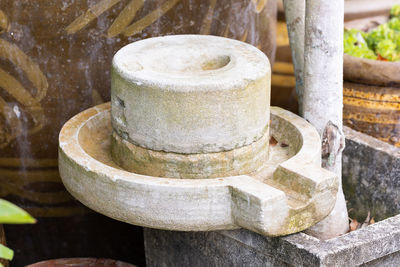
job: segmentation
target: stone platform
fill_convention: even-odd
[[[245,230],[206,232],[180,232],[164,231],[145,228],[144,234],[147,266],[321,266],[399,266],[400,258],[400,215],[394,216],[400,213],[399,199],[400,185],[399,172],[400,150],[376,139],[345,127],[346,141],[346,147],[343,157],[343,177],[344,191],[351,209],[349,214],[364,219],[368,210],[371,211],[371,216],[382,220],[372,225],[330,240],[322,241],[304,233],[300,233],[278,238],[267,237]]]

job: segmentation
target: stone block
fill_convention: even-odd
[[[270,96],[270,77],[271,73],[269,60],[260,50],[243,42],[221,37],[198,35],[177,35],[147,39],[122,47],[113,58],[111,93],[113,130],[123,138],[134,144],[151,150],[189,154],[227,151],[249,145],[268,133]]]

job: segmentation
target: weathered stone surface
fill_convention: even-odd
[[[241,230],[210,232],[181,232],[165,231],[146,228],[144,232],[146,257],[147,266],[286,266],[358,266],[364,264],[368,266],[398,266],[398,254],[400,250],[400,215],[370,226],[327,241],[322,241],[303,233],[296,234],[284,237],[267,237],[245,230]],[[380,265],[381,261],[385,265]]]
[[[400,258],[400,214],[361,229],[330,240],[322,241],[303,233],[276,238],[266,237],[244,230],[188,233],[145,229],[146,266],[320,266],[399,266]],[[343,181],[344,191],[354,214],[364,219],[368,210],[377,218],[384,218],[400,213],[398,180],[400,176],[398,172],[399,149],[369,136],[344,127],[344,131],[346,135],[346,147],[343,158]]]
[[[400,213],[400,148],[391,145],[372,137],[345,127],[344,129],[346,137],[346,147],[343,154],[343,180],[344,192],[348,201],[349,208],[351,209],[350,216],[359,220],[363,220],[367,215],[369,210],[371,213],[371,217],[380,220],[393,216]]]
[[[360,266],[367,267],[396,267],[399,265],[400,259],[400,251],[397,252],[392,254],[391,254],[364,264]]]
[[[162,177],[188,179],[199,179],[232,176],[251,173],[258,170],[267,162],[269,153],[268,147],[269,145],[269,133],[265,133],[263,137],[249,145],[227,151],[211,153],[182,154],[170,152],[156,151],[143,148],[130,143],[113,132],[111,142],[111,155],[115,163],[127,170],[131,172],[158,177]]]
[[[126,46],[117,52],[113,60],[111,95],[112,101],[112,119],[113,129],[123,138],[136,145],[158,151],[181,153],[200,153],[219,152],[241,147],[252,143],[268,133],[270,93],[270,65],[267,57],[258,49],[245,43],[221,37],[196,35],[176,35],[142,40]]]
[[[320,167],[320,139],[315,129],[303,119],[287,111],[277,108],[271,108],[271,134],[279,141],[284,143],[271,147],[271,157],[259,172],[246,175],[225,177],[210,179],[174,179],[141,175],[123,170],[112,161],[110,153],[110,138],[112,130],[109,104],[104,104],[87,110],[77,115],[65,124],[60,134],[59,164],[61,177],[68,191],[76,198],[89,207],[112,218],[133,224],[162,229],[189,231],[208,231],[243,227],[265,235],[282,235],[300,231],[309,227],[324,218],[333,208],[338,185],[338,181],[334,174],[325,170]]]

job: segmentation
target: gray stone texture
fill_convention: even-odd
[[[399,149],[386,144],[366,135],[345,128],[347,139],[343,162],[343,170],[344,190],[350,207],[362,218],[369,209],[374,217],[378,219],[388,218],[356,231],[329,240],[323,241],[303,233],[295,234],[283,237],[266,237],[243,229],[239,230],[206,232],[178,232],[158,230],[146,228],[144,234],[147,266],[400,266],[400,215],[393,216],[400,213],[399,197],[400,193],[399,156]]]
[[[170,35],[162,37],[150,38],[132,43],[120,49],[113,58],[111,91],[112,109],[112,123],[114,131],[124,139],[135,145],[152,150],[188,154],[220,152],[227,151],[249,145],[262,137],[268,132],[270,93],[270,63],[264,53],[252,46],[242,42],[222,37],[199,35]]]
[[[243,229],[239,230],[212,232],[176,232],[150,229],[146,228],[144,234],[147,266],[358,266],[364,264],[364,266],[399,266],[400,236],[400,216],[396,216],[370,226],[330,240],[322,241],[302,233],[292,235],[280,238],[266,237]]]
[[[370,136],[355,131],[345,126],[346,146],[343,156],[343,183],[344,191],[348,204],[350,217],[362,220],[367,216],[369,210],[372,216],[378,221],[400,213],[400,149]]]

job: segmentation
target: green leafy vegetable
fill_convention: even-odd
[[[400,4],[395,4],[397,5],[392,6],[390,13],[391,16],[394,17],[400,17]]]
[[[376,47],[376,52],[384,58],[390,61],[395,61],[400,60],[400,53],[396,51],[396,44],[391,40],[386,39],[379,42]]]
[[[352,56],[361,58],[390,61],[400,61],[400,5],[394,5],[391,10],[391,18],[387,23],[379,25],[379,26],[369,32],[364,32],[354,29],[347,29],[344,33],[344,52]]]
[[[388,27],[393,30],[396,31],[400,31],[400,18],[394,17],[396,18],[392,18],[388,23]]]
[[[373,51],[369,49],[369,48],[364,38],[365,34],[366,33],[355,29],[350,29],[345,31],[344,36],[344,53],[348,54],[352,56],[365,58],[370,59],[377,59],[377,57]]]
[[[367,34],[366,39],[367,42],[369,47],[373,50],[375,50],[377,45],[380,41],[389,39],[391,40],[393,39],[395,35],[395,31],[389,28],[389,27],[387,23],[380,25]]]

